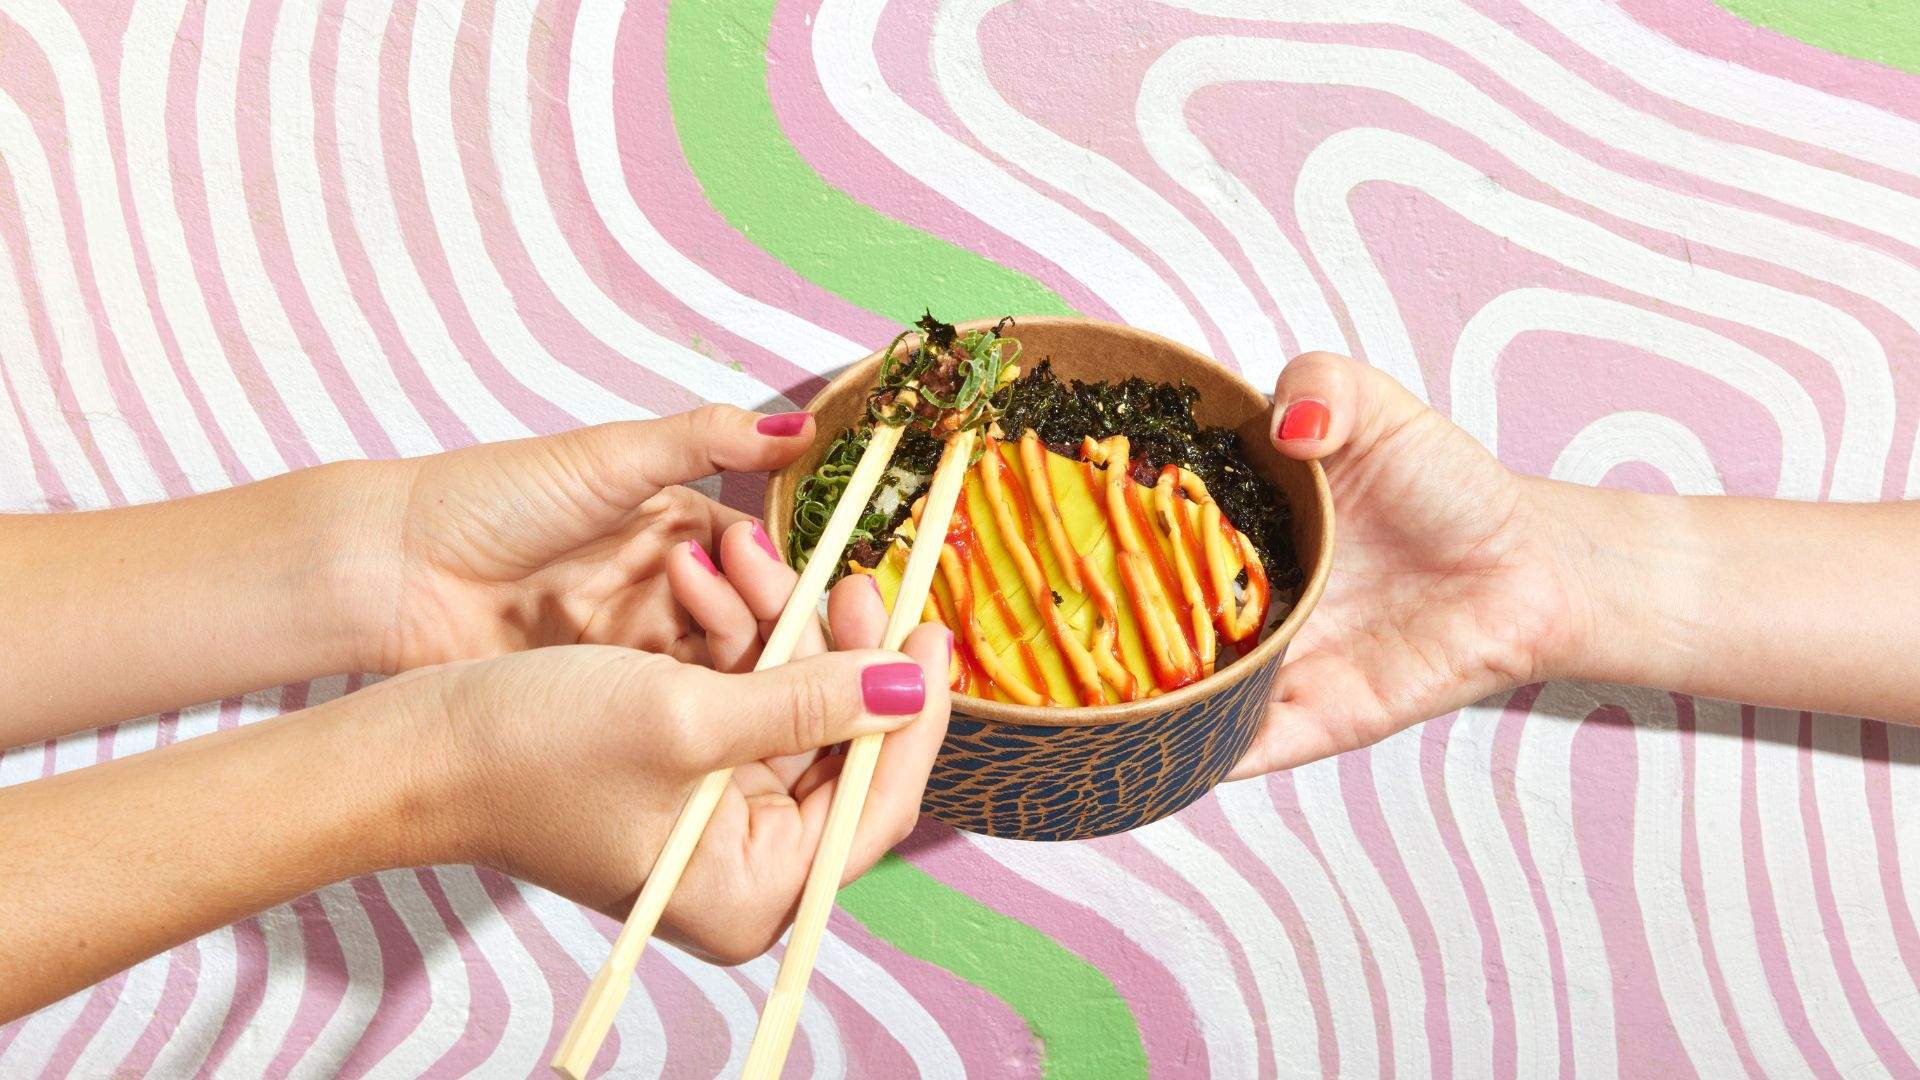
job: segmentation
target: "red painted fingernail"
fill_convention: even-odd
[[[756,521],[752,524],[751,531],[752,537],[756,544],[772,559],[779,561],[780,556],[772,541],[760,523]]]
[[[918,664],[907,662],[872,665],[861,672],[861,685],[863,701],[868,711],[880,715],[905,715],[919,712],[925,702],[926,690],[923,672]]]
[[[802,432],[811,416],[807,411],[796,411],[765,416],[756,422],[756,430],[761,434],[776,437],[794,437]]]
[[[1317,440],[1325,437],[1330,423],[1330,413],[1325,403],[1315,399],[1307,398],[1291,403],[1283,414],[1278,433],[1278,441],[1307,440]]]
[[[702,546],[694,541],[687,541],[687,547],[694,560],[711,574],[717,577],[720,576],[720,571]]]

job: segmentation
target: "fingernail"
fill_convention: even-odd
[[[1330,414],[1326,404],[1316,399],[1308,398],[1296,401],[1289,405],[1283,414],[1277,437],[1279,441],[1305,440],[1317,440],[1326,436],[1330,421]]]
[[[876,574],[863,574],[862,576],[871,586],[876,597],[882,600],[884,605],[884,596],[881,590]]]
[[[799,434],[805,427],[812,414],[805,411],[796,411],[765,416],[756,422],[756,430],[761,434],[776,437],[791,437]]]
[[[924,704],[926,692],[923,672],[919,665],[911,662],[899,662],[876,665],[865,669],[861,674],[862,697],[867,710],[878,715],[905,715],[919,712]]]
[[[948,665],[951,666],[954,653],[954,645],[955,637],[952,629],[947,629],[945,637],[946,657]]]
[[[756,544],[772,559],[779,561],[780,556],[772,541],[760,523],[756,521],[752,524],[751,531],[752,537]]]
[[[696,562],[711,574],[717,577],[721,575],[719,570],[703,547],[695,541],[688,541],[687,546],[690,554]]]

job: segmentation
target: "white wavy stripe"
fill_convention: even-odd
[[[1460,709],[1448,733],[1443,761],[1444,790],[1472,866],[1484,888],[1499,945],[1514,1010],[1517,1074],[1522,1077],[1547,1076],[1560,1067],[1553,979],[1545,932],[1524,872],[1493,795],[1489,778],[1495,775],[1492,762],[1493,744],[1505,701],[1491,701]]]
[[[227,486],[227,475],[167,359],[140,280],[120,199],[119,183],[101,101],[101,84],[86,43],[65,8],[59,4],[17,0],[0,0],[0,12],[12,19],[41,50],[54,74],[65,115],[61,127],[83,222],[90,267],[108,325],[158,432],[195,491]]]
[[[1567,196],[1646,226],[1766,261],[1851,290],[1900,314],[1911,327],[1920,327],[1920,270],[1868,248],[1770,217],[1689,196],[1614,173],[1571,152],[1534,129],[1446,67],[1394,50],[1275,40],[1238,41],[1243,67],[1274,81],[1366,86],[1394,94],[1437,118],[1459,125]],[[1893,426],[1891,380],[1879,342],[1842,311],[1823,305],[1803,308],[1802,320],[1834,324],[1834,332],[1849,339],[1849,350],[1819,354],[1833,363],[1849,402],[1837,458],[1834,496],[1851,500],[1877,499]],[[1374,275],[1351,283],[1365,304],[1353,314],[1357,324],[1365,314],[1399,379],[1401,367],[1414,361],[1392,297]],[[1311,246],[1318,246],[1302,196],[1295,196]],[[1704,282],[1725,282],[1729,275],[1700,269]],[[1587,222],[1587,233],[1612,235]],[[1351,129],[1328,143],[1366,129]],[[1608,277],[1580,264],[1576,269]]]
[[[128,16],[119,69],[120,124],[129,175],[139,180],[128,185],[161,310],[180,351],[181,358],[208,410],[250,478],[258,479],[286,471],[285,462],[228,361],[199,285],[175,199],[166,117],[173,50],[185,10],[185,0],[136,0]]]
[[[31,465],[31,454],[26,433],[21,421],[24,410],[14,392],[10,388],[0,397],[0,513],[46,511],[50,501],[38,480]],[[0,370],[4,370],[4,358],[8,350],[4,344],[0,344]],[[0,243],[0,260],[9,257],[4,245]]]
[[[473,1071],[482,1076],[499,1075],[541,1060],[553,1022],[554,1009],[550,986],[537,964],[481,882],[475,869],[469,866],[445,866],[434,870],[464,931],[499,980],[508,1001],[505,1018],[469,1013],[465,1019],[466,1030],[500,1026],[500,1035],[488,1057]]]
[[[390,183],[380,127],[381,53],[392,5],[376,0],[350,0],[339,22],[334,85],[335,133],[342,185],[356,234],[381,295],[407,346],[441,396],[480,442],[529,435],[524,423],[503,407],[473,372],[461,348],[454,343],[404,240]]]
[[[580,168],[590,202],[613,237],[636,266],[692,310],[739,337],[763,346],[813,374],[828,375],[872,350],[794,314],[739,293],[670,243],[651,223],[625,181],[613,105],[615,52],[624,5],[613,0],[587,0],[576,13],[568,75],[568,107]],[[532,160],[526,137],[526,101],[533,92],[526,68],[527,44],[533,15],[532,6],[504,0],[496,7],[490,94],[502,119],[495,137],[512,143],[513,154]],[[528,211],[544,227],[553,223],[543,200]],[[506,173],[538,181],[539,174],[523,165]]]
[[[1385,21],[1429,32],[1463,51],[1584,134],[1610,147],[1631,147],[1636,156],[1740,190],[1752,192],[1915,245],[1920,238],[1920,200],[1862,179],[1754,147],[1688,131],[1663,119],[1631,107],[1589,83],[1497,21],[1463,4],[1448,1],[1408,7],[1390,0],[1311,0],[1287,7],[1286,20],[1343,24]],[[1189,10],[1254,18],[1274,18],[1273,9],[1259,0],[1183,0]]]
[[[1159,167],[1202,203],[1235,239],[1280,313],[1298,351],[1325,350],[1345,353],[1351,348],[1327,297],[1303,257],[1257,194],[1217,160],[1185,122],[1188,100],[1199,89],[1213,83],[1226,58],[1218,54],[1234,45],[1224,38],[1182,40],[1166,50],[1145,73],[1135,105],[1135,121],[1144,145]]]
[[[1804,1075],[1811,1067],[1789,1035],[1757,948],[1755,917],[1749,898],[1744,845],[1736,839],[1743,836],[1741,787],[1744,773],[1739,705],[1710,699],[1695,699],[1694,775],[1695,843],[1701,865],[1703,904],[1710,917],[1705,921],[1725,987],[1755,1061],[1769,1075]]]
[[[758,1010],[743,988],[724,971],[695,958],[664,942],[656,941],[648,947],[650,952],[658,952],[677,968],[712,1005],[727,1028],[728,1057],[715,1076],[739,1076],[758,1018]]]
[[[33,275],[51,327],[75,329],[60,336],[57,359],[90,433],[118,487],[130,501],[143,502],[159,499],[164,491],[128,423],[120,416],[93,333],[78,329],[94,325],[86,309],[66,239],[50,167],[27,116],[9,95],[0,91],[0,156],[12,179],[19,212],[26,233]],[[36,345],[15,367],[16,371],[42,354]]]
[[[1484,946],[1458,871],[1440,833],[1424,789],[1425,773],[1421,763],[1421,729],[1415,727],[1390,737],[1369,750],[1373,784],[1387,829],[1433,929],[1441,962],[1453,1074],[1460,1076],[1488,1075],[1492,1071],[1493,1016],[1485,987]]]
[[[1816,713],[1813,718],[1811,768],[1816,807],[1824,844],[1827,876],[1841,926],[1837,929],[1872,1006],[1908,1055],[1920,1061],[1920,990],[1901,958],[1881,880],[1881,867],[1876,844],[1868,840],[1875,831],[1866,803],[1860,732],[1862,720]]]
[[[1326,859],[1333,877],[1333,885],[1350,904],[1366,945],[1380,971],[1390,1020],[1396,1068],[1417,1068],[1428,1061],[1425,1026],[1426,990],[1410,934],[1399,910],[1373,862],[1355,832],[1344,800],[1338,763],[1330,758],[1292,770],[1291,775],[1304,821]]]
[[[1578,725],[1553,719],[1585,715],[1596,703],[1585,688],[1570,683],[1548,683],[1532,706],[1536,718],[1522,727],[1514,770],[1515,795],[1526,830],[1526,841],[1551,912],[1565,964],[1565,986],[1573,1037],[1572,1046],[1576,1075],[1613,1076],[1618,1072],[1616,1040],[1590,1037],[1588,1033],[1616,1030],[1613,1006],[1613,974],[1573,832],[1570,780],[1571,740]]]
[[[190,1000],[171,1036],[161,1046],[149,1071],[155,1076],[186,1076],[198,1074],[229,1013],[237,983],[237,950],[233,929],[225,926],[196,940],[198,971]],[[219,703],[208,703],[181,710],[175,729],[176,743],[215,731],[219,721]]]
[[[365,1075],[372,1080],[406,1080],[420,1076],[450,1048],[462,1033],[471,1014],[471,989],[465,965],[460,962],[443,920],[421,882],[416,870],[386,870],[374,876],[421,955],[420,969],[428,983],[428,1009],[408,1034],[371,1065]]]
[[[1575,0],[1559,0],[1551,5],[1522,0],[1535,16],[1628,78],[1684,106],[1920,177],[1920,123],[1862,101],[1847,98],[1691,50],[1641,25],[1612,4]]]
[[[1267,1018],[1274,1066],[1284,1072],[1318,1060],[1314,1025],[1305,1018],[1310,1015],[1310,994],[1289,937],[1265,898],[1214,849],[1205,844],[1177,819],[1162,819],[1129,834],[1202,893],[1230,932],[1233,947],[1243,953],[1255,984],[1255,1000],[1250,1004]],[[1255,1070],[1256,1061],[1233,1061],[1236,1072]],[[1215,975],[1224,981],[1230,974],[1223,970]]]
[[[964,1062],[948,1033],[920,1002],[916,995],[864,951],[836,933],[828,932],[823,938],[815,965],[820,975],[832,982],[873,1018],[906,1050],[919,1076],[931,1078],[965,1075]]]
[[[422,173],[423,187],[438,240],[463,303],[489,349],[504,361],[510,358],[516,377],[533,391],[582,422],[593,423],[654,415],[561,363],[540,343],[519,315],[519,307],[484,242],[453,129],[452,83],[457,35],[464,6],[462,0],[428,0],[415,12],[408,73],[409,121]]]
[[[247,0],[207,0],[202,22],[200,61],[196,82],[195,120],[202,181],[220,274],[251,347],[301,434],[322,461],[364,458],[365,452],[314,368],[275,291],[259,251],[240,162],[236,114],[240,101],[238,83]]]
[[[1225,346],[1251,378],[1272,380],[1287,357],[1271,320],[1239,275],[1198,228],[1153,189],[1098,153],[1071,143],[1008,105],[987,77],[979,40],[980,21],[1008,0],[943,0],[933,21],[931,64],[942,93],[958,118],[982,144],[996,147],[1008,162],[1111,219],[1167,263],[1221,331]]]
[[[314,895],[338,941],[343,956],[345,978],[340,1002],[307,1049],[294,1061],[293,1070],[296,1076],[335,1077],[379,1011],[383,995],[384,958],[369,915],[349,881],[321,888]]]
[[[1750,397],[1773,417],[1782,443],[1777,495],[1799,499],[1818,499],[1827,457],[1821,415],[1803,386],[1776,364],[1709,329],[1607,298],[1541,288],[1520,288],[1498,295],[1473,315],[1459,333],[1450,370],[1452,418],[1491,450],[1497,450],[1498,438],[1496,371],[1502,351],[1518,336],[1532,330],[1547,330],[1625,343],[1711,376]]]
[[[1699,437],[1682,423],[1664,415],[1640,411],[1621,411],[1598,418],[1577,432],[1557,457],[1552,472],[1555,477],[1590,486],[1598,485],[1612,468],[1624,462],[1640,461],[1652,464],[1666,474],[1680,493],[1721,489],[1722,485],[1712,458]]]
[[[1018,841],[1007,841],[964,832],[956,834],[1008,870],[1091,911],[1164,968],[1187,994],[1202,1034],[1211,1074],[1237,1075],[1233,1064],[1257,1059],[1257,1041],[1247,1004],[1225,973],[1232,967],[1227,948],[1176,901],[1116,866],[1091,844],[1036,845]],[[1071,897],[1048,885],[1053,882],[1074,882]]]
[[[940,169],[911,169],[915,179],[989,226],[1023,244],[1055,264],[1112,308],[1121,320],[1203,350],[1208,347],[1207,335],[1184,301],[1144,260],[1088,221],[1029,186],[919,112],[893,92],[882,73],[874,44],[886,0],[823,0],[815,14],[811,40],[815,75],[833,108],[860,137],[893,162],[940,161]]]
[[[517,880],[513,883],[526,906],[579,968],[583,991],[606,958],[611,944],[608,936],[591,922],[586,909],[547,890]],[[638,981],[614,1019],[614,1029],[619,1039],[618,1056],[608,1069],[611,1075],[659,1076],[666,1061],[667,1035],[659,1013]]]
[[[1896,860],[1901,876],[1901,887],[1909,912],[1920,912],[1920,728],[1888,723],[1885,727],[1888,744],[1888,771],[1890,812]]]
[[[527,55],[533,17],[533,0],[503,0],[495,5],[488,87],[489,129],[504,200],[526,252],[544,282],[579,324],[633,363],[670,377],[709,400],[774,411],[790,409],[795,405],[779,391],[755,377],[669,339],[632,317],[603,291],[578,260],[554,216],[533,155]],[[610,127],[576,140],[584,169],[587,157],[611,154],[618,169],[617,145]],[[850,362],[869,351],[855,346],[828,354]],[[760,322],[775,322],[790,335],[797,321],[760,318]],[[618,18],[605,36],[609,64]],[[576,25],[573,41],[576,53],[583,48],[583,30]],[[611,110],[611,78],[606,82],[606,107]],[[570,109],[575,85],[569,87]]]
[[[1830,492],[1834,498],[1877,500],[1893,433],[1891,373],[1881,343],[1849,315],[1813,298],[1661,255],[1558,208],[1514,194],[1448,154],[1415,138],[1378,129],[1354,128],[1328,138],[1310,154],[1301,171],[1296,198],[1311,248],[1336,281],[1361,282],[1384,292],[1386,286],[1360,238],[1345,199],[1354,187],[1372,180],[1395,182],[1421,191],[1483,229],[1567,267],[1630,290],[1707,315],[1737,322],[1791,341],[1832,363],[1846,402]],[[1396,332],[1404,338],[1396,309],[1389,306]]]
[[[1361,958],[1361,946],[1341,905],[1338,891],[1318,862],[1276,812],[1269,787],[1273,780],[1228,786],[1215,791],[1219,806],[1230,827],[1289,893],[1311,940],[1320,971],[1320,993],[1328,1003],[1342,1070],[1359,1076],[1380,1072],[1375,1027],[1386,1019],[1375,1017]],[[1308,1000],[1289,1004],[1288,1013],[1303,1025],[1311,1014]]]
[[[1831,1056],[1835,1067],[1845,1076],[1882,1067],[1857,1022],[1841,984],[1827,936],[1842,933],[1842,927],[1825,927],[1812,881],[1807,840],[1800,810],[1798,736],[1799,715],[1777,709],[1756,709],[1753,743],[1759,831],[1786,957],[1814,1033]]]
[[[813,1080],[841,1080],[846,1074],[845,1052],[837,1025],[817,995],[809,994],[803,998],[798,1024],[799,1034],[804,1036],[811,1059]],[[764,955],[734,969],[743,977],[759,988],[763,1002],[777,976],[779,961],[769,955]]]
[[[100,479],[89,463],[53,391],[29,324],[24,295],[14,268],[13,256],[4,238],[0,236],[0,362],[4,363],[15,400],[77,510],[105,508],[110,503]],[[23,452],[18,468],[7,471],[31,477],[30,462]]]

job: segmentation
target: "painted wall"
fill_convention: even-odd
[[[1920,76],[1896,6],[1741,2],[1750,17],[1815,38],[1829,53],[1708,6],[1292,0],[1180,0],[1166,5],[1079,0],[753,0],[679,3],[323,0],[0,0],[0,508],[94,507],[182,495],[336,458],[407,454],[718,401],[786,406],[914,315],[1074,311],[1155,328],[1237,364],[1260,383],[1301,348],[1347,349],[1390,371],[1524,470],[1641,489],[1867,499],[1920,494]],[[1175,819],[1126,837],[1063,847],[996,843],[932,827],[843,897],[796,1051],[798,1076],[1162,1076],[1920,1073],[1920,736],[1874,724],[1558,683],[1483,704],[1343,759],[1226,789]],[[541,892],[461,867],[353,880],[201,939],[0,1031],[0,1076],[534,1073],[605,951],[612,925]],[[737,1065],[773,961],[722,971],[655,949],[616,1031],[618,1073],[702,1077]],[[338,677],[148,719],[0,756],[0,782],[17,782],[290,710],[356,686]]]

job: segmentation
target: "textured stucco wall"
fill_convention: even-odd
[[[1080,312],[1154,328],[1237,364],[1260,383],[1303,348],[1345,349],[1389,371],[1524,470],[1634,488],[1865,499],[1920,494],[1920,58],[1899,5],[1733,5],[1568,2],[804,0],[721,3],[309,0],[0,0],[0,510],[90,507],[188,494],[335,458],[413,453],[718,401],[784,406],[919,313]],[[1002,844],[931,827],[843,897],[803,1024],[793,1075],[1162,1076],[1920,1073],[1920,737],[1909,731],[1643,692],[1554,684],[1483,704],[1343,759],[1235,787],[1139,834],[1073,846]],[[194,942],[0,1031],[0,1076],[535,1073],[608,945],[610,923],[495,875],[442,867],[347,882]],[[704,1076],[737,1066],[773,961],[717,971],[664,948],[650,952],[615,1036],[620,1075]],[[0,782],[11,783],[296,708],[354,687],[339,677],[149,719],[0,756]],[[752,506],[757,485],[733,480],[723,494]]]

